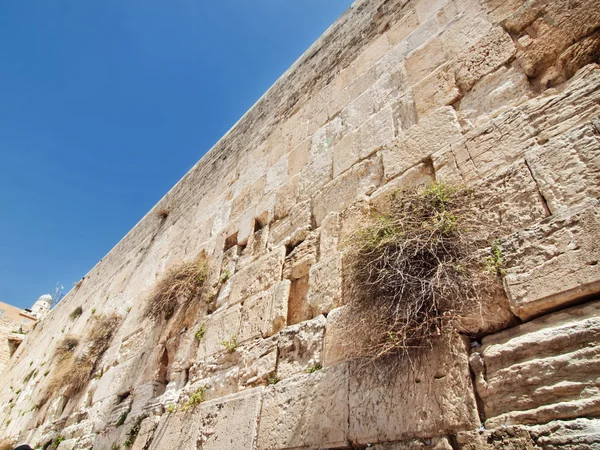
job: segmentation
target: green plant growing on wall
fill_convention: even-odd
[[[144,415],[136,417],[131,428],[130,429],[127,434],[127,438],[123,445],[127,448],[131,447],[135,441],[140,431],[142,421],[148,416]]]
[[[52,447],[56,449],[65,439],[62,435],[58,435],[52,442]]]
[[[500,247],[500,242],[497,238],[492,244],[490,251],[490,256],[486,260],[486,265],[489,271],[494,274],[498,275],[500,277],[504,277],[506,274],[505,264],[505,260],[502,251]]]
[[[115,426],[118,427],[122,426],[124,424],[128,414],[127,412],[123,412],[119,417],[118,421],[117,421]]]
[[[200,404],[204,401],[204,395],[207,389],[203,386],[200,386],[191,394],[186,403],[182,406],[181,411],[185,411],[196,406]]]
[[[225,340],[221,341],[220,345],[224,346],[228,353],[232,353],[235,352],[239,345],[237,335],[233,335],[229,340]]]
[[[313,373],[314,373],[322,369],[323,368],[321,363],[319,362],[317,362],[313,364],[306,369],[306,372],[310,374]]]
[[[431,347],[469,311],[481,304],[482,299],[497,288],[496,280],[489,276],[485,262],[477,252],[481,245],[481,226],[472,207],[473,192],[468,189],[435,182],[423,188],[396,192],[391,198],[388,210],[383,214],[373,214],[365,218],[364,224],[344,241],[344,250],[349,272],[350,287],[347,317],[356,319],[349,321],[345,346],[351,357],[379,360],[390,357],[395,361],[401,361]]]
[[[83,310],[81,306],[78,306],[73,310],[69,316],[71,320],[75,320],[81,316],[83,312]]]
[[[208,261],[206,255],[202,254],[193,261],[184,263],[172,269],[168,270],[164,277],[158,282],[152,291],[149,298],[144,311],[144,315],[154,320],[164,319],[169,320],[179,308],[183,307],[185,309],[202,296],[208,271]]]
[[[270,374],[269,375],[267,378],[267,383],[270,385],[274,385],[280,382],[281,381],[279,377],[277,376],[276,372],[274,372]]]
[[[204,339],[206,331],[206,327],[205,324],[202,324],[196,331],[194,335],[194,336],[197,341],[201,341]]]

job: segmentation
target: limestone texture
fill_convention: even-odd
[[[60,450],[165,449],[263,450],[352,449],[600,449],[600,74],[600,9],[596,0],[357,0],[236,124],[28,335],[6,364],[0,388],[0,438],[48,449],[54,441]],[[472,191],[472,210],[483,226],[476,256],[501,283],[454,330],[401,364],[356,360],[348,350],[352,329],[361,318],[350,315],[351,278],[346,256],[353,234],[370,214],[384,213],[393,196],[405,189],[418,189],[434,181],[461,185]],[[201,280],[203,292],[169,317],[150,318],[145,311],[152,291],[169,269],[205,256],[209,270]],[[71,357],[81,357],[89,346],[87,333],[102,317],[114,314],[121,318],[105,348],[84,375],[84,383],[76,395],[58,381],[66,335],[80,340]],[[83,313],[74,321],[69,314],[80,306]],[[170,211],[167,220],[158,214],[164,207]]]

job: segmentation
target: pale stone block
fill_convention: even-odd
[[[409,50],[408,42],[403,41],[392,47],[392,48],[387,54],[376,63],[374,67],[376,78],[378,79],[394,72],[397,67],[402,65],[401,63],[405,60]]]
[[[249,240],[248,245],[243,250],[236,263],[236,271],[241,269],[255,261],[267,253],[267,242],[269,234],[269,226],[265,225],[264,227],[254,233]],[[231,287],[231,282],[229,279],[226,284]]]
[[[297,146],[289,153],[288,158],[288,176],[292,177],[300,173],[304,167],[308,164],[311,144],[311,139],[308,139],[303,142]]]
[[[353,69],[357,77],[364,73],[389,51],[390,47],[390,43],[386,34],[379,37],[367,45],[363,51],[353,62]]]
[[[418,0],[414,3],[414,7],[418,18],[421,23],[424,22],[435,14],[446,2],[446,0]]]
[[[327,259],[337,253],[339,241],[341,224],[340,226],[340,214],[335,212],[329,214],[322,220],[320,230],[320,246],[319,253],[322,259]]]
[[[312,228],[312,224],[311,203],[309,199],[305,201],[298,203],[291,209],[287,217],[276,222],[271,225],[268,243],[270,248],[281,245],[295,245],[304,240]]]
[[[415,85],[413,91],[413,96],[417,112],[419,117],[424,117],[433,110],[442,106],[450,105],[458,101],[461,97],[461,93],[456,84],[454,69],[451,63],[447,63],[437,69],[431,74]]]
[[[338,255],[328,260],[320,261],[316,264],[311,266],[309,278],[308,304],[316,314],[320,314],[327,313],[334,308],[340,306],[342,301],[342,269],[341,256]]]
[[[495,27],[471,47],[459,55],[456,60],[456,76],[459,87],[465,92],[472,88],[475,83],[484,76],[490,73],[513,58],[516,53],[516,48],[509,34],[500,27]]]
[[[350,440],[356,444],[374,443],[428,437],[443,433],[453,434],[460,431],[479,427],[476,404],[470,377],[467,352],[467,343],[461,338],[456,336],[441,343],[412,363],[414,367],[407,363],[404,369],[390,371],[383,368],[379,370],[370,370],[359,362],[352,364],[349,368],[349,383],[350,425],[349,434]],[[435,392],[436,396],[431,396],[431,392]]]
[[[406,93],[407,84],[404,64],[400,63],[388,72],[381,76],[381,77],[373,86],[369,91],[369,93],[373,99],[375,111],[379,111],[398,102]]]
[[[376,444],[369,447],[369,450],[452,450],[453,448],[447,437],[435,437],[433,438],[426,438],[418,440],[416,439],[392,443]]]
[[[600,122],[595,123],[589,122],[548,141],[543,145],[535,147],[526,153],[525,158],[551,213],[555,214],[566,208],[582,202],[589,198],[600,198],[600,133]]]
[[[269,315],[265,329],[265,336],[271,336],[277,333],[287,325],[288,309],[291,287],[291,280],[282,280],[272,288],[272,295],[270,315]]]
[[[244,449],[251,449],[257,432],[258,416],[260,411],[262,388],[256,388],[204,403],[185,412],[178,412],[167,416],[165,420],[161,420],[155,434],[150,450],[160,450],[172,447],[172,443],[177,443],[178,448],[186,450],[196,450],[199,444],[203,450]],[[202,427],[189,427],[190,423],[202,424]]]
[[[376,79],[376,70],[375,66],[373,66],[365,71],[354,80],[352,82],[347,88],[349,96],[349,101],[352,101],[358,97],[368,89],[375,83]]]
[[[359,159],[359,145],[357,141],[357,132],[348,132],[333,148],[333,177],[335,178],[339,175],[347,170],[355,164]]]
[[[283,277],[293,280],[307,276],[310,268],[316,261],[319,248],[319,236],[318,232],[312,232],[306,239],[296,247],[293,250],[286,258],[283,271]]]
[[[282,270],[285,257],[285,248],[281,246],[276,248],[250,265],[236,273],[231,279],[232,285],[232,290],[230,296],[230,301],[234,304],[252,296],[268,288],[281,279]]]
[[[272,190],[276,189],[281,186],[287,181],[288,173],[288,159],[287,155],[283,155],[272,167],[270,167],[267,172],[266,185],[265,192],[268,192]]]
[[[257,181],[246,187],[234,198],[231,204],[231,213],[230,217],[234,218],[238,216],[249,207],[257,204],[263,197],[266,185],[266,174],[257,180]]]
[[[587,203],[568,209],[539,224],[518,232],[506,239],[502,244],[502,248],[506,255],[507,275],[504,280],[513,313],[525,320],[600,291],[600,271],[598,265],[600,249],[597,237],[600,232],[600,216],[597,200],[591,200]]]
[[[415,85],[431,74],[436,68],[447,62],[447,58],[441,37],[437,37],[427,43],[427,44],[411,53],[404,61],[408,84],[411,86]]]
[[[421,163],[409,169],[403,174],[382,186],[369,197],[369,202],[375,210],[383,213],[388,212],[393,196],[404,189],[411,189],[427,185],[435,180],[433,168],[428,164]]]
[[[384,146],[391,143],[395,135],[393,115],[391,107],[387,107],[375,114],[356,131],[356,144],[360,159],[366,158]],[[334,178],[337,177],[334,170]],[[335,162],[335,153],[334,160]]]
[[[324,217],[331,212],[339,212],[356,201],[360,197],[372,193],[381,183],[383,176],[383,169],[381,165],[381,158],[376,154],[356,165],[350,170],[340,176],[325,186],[323,190],[316,195],[313,202],[313,214],[317,226],[319,226]]]
[[[297,202],[299,194],[299,188],[301,177],[299,173],[293,177],[289,178],[287,182],[277,190],[275,197],[275,202],[272,217],[275,221],[286,217]],[[265,222],[270,222],[268,218]]]
[[[290,325],[294,325],[301,322],[312,319],[315,315],[307,301],[309,285],[309,277],[308,276],[291,281],[289,296],[287,323]]]
[[[240,326],[239,332],[237,336],[239,342],[243,342],[260,337],[266,337],[266,330],[270,316],[272,303],[272,290],[267,290],[256,295],[245,301],[242,307]]]
[[[353,324],[348,319],[347,312],[347,306],[341,306],[330,311],[327,316],[323,346],[323,365],[327,367],[336,365],[346,360],[348,355],[346,344],[348,335]]]
[[[483,402],[487,419],[486,426],[490,428],[512,424],[532,424],[597,415],[600,407],[600,394],[597,387],[597,365],[600,330],[600,302],[595,301],[536,319],[527,323],[483,338],[483,347],[471,357],[471,365],[474,370],[478,394]]]
[[[419,21],[416,13],[413,8],[407,7],[404,16],[392,26],[388,32],[387,31],[388,38],[392,46],[394,46],[403,41],[417,28]]]
[[[433,38],[438,34],[438,28],[436,22],[434,18],[430,18],[424,22],[419,24],[417,28],[406,38],[409,46],[409,51],[414,51],[428,41]]]
[[[474,124],[477,126],[488,120],[490,115],[495,115],[512,106],[519,105],[533,96],[533,91],[529,82],[525,74],[513,68],[502,67],[497,70],[482,78],[469,92],[466,96],[462,98],[459,109],[463,115],[466,115],[473,120]]]
[[[238,231],[237,236],[237,246],[246,246],[250,237],[254,232],[255,219],[256,213],[256,207],[252,206],[243,212],[237,221],[237,227]]]
[[[305,373],[308,368],[313,367],[318,363],[322,362],[323,339],[325,328],[326,319],[323,315],[319,315],[314,319],[290,326],[281,331],[278,342],[279,356],[277,372],[277,376],[281,379],[288,378],[294,375]]]
[[[321,370],[311,374],[301,375],[287,379],[265,389],[257,442],[260,449],[269,449],[314,448],[318,447],[325,448],[342,447],[347,445],[348,421],[348,378],[346,366],[339,366]]]
[[[345,107],[341,113],[344,125],[350,130],[354,130],[367,121],[374,112],[374,106],[373,99],[369,92],[365,92],[360,96]]]
[[[204,338],[199,342],[198,351],[196,359],[202,359],[215,353],[224,351],[224,347],[221,343],[225,340],[229,340],[234,336],[238,336],[241,317],[241,306],[238,304],[230,308],[221,312],[215,313],[208,317],[205,323],[205,333]]]
[[[456,113],[453,108],[448,106],[440,108],[424,118],[420,120],[418,124],[412,127],[398,137],[388,148],[383,151],[383,162],[386,179],[390,179],[397,175],[402,173],[425,158],[433,154],[444,146],[462,137],[461,129],[457,119]]]
[[[447,3],[435,14],[435,19],[442,33],[443,43],[448,59],[452,59],[473,45],[487,33],[492,29],[493,25],[487,21],[485,10],[485,3],[478,0],[455,0]]]
[[[267,384],[269,377],[276,372],[278,356],[277,338],[270,338],[268,339],[259,339],[240,347],[236,352],[241,357],[237,363],[239,368],[238,384],[240,389],[245,389],[262,385]]]

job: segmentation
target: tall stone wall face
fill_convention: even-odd
[[[130,440],[133,449],[281,449],[354,448],[395,449],[598,448],[600,437],[599,345],[600,341],[600,212],[598,201],[600,190],[600,10],[595,0],[371,0],[357,2],[148,214],[25,339],[4,374],[0,399],[1,435],[43,444],[59,436],[59,449],[111,449]],[[491,299],[469,336],[457,334],[426,354],[418,366],[390,371],[371,370],[344,355],[343,312],[348,299],[341,245],[369,207],[380,208],[394,191],[434,180],[472,186],[487,220],[495,223],[506,259],[505,298]],[[150,321],[143,313],[150,292],[167,270],[185,261],[193,261],[202,250],[209,256],[212,283],[220,281],[214,312],[187,316],[188,325]],[[38,403],[56,365],[55,348],[65,335],[85,336],[96,316],[115,312],[124,318],[86,389],[74,397],[58,391],[47,404]],[[204,402],[184,410],[180,407],[201,387]],[[236,339],[240,345],[228,350],[222,342]],[[68,316],[80,305],[84,314],[74,319]],[[130,429],[139,424],[138,436],[131,440]],[[34,367],[38,372],[25,382]]]

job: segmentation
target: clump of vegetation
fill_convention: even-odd
[[[196,331],[194,335],[195,339],[198,341],[202,341],[205,336],[206,331],[206,327],[205,324],[202,324]]]
[[[61,435],[59,435],[53,440],[52,445],[53,448],[58,448],[58,446],[66,439]]]
[[[319,362],[316,363],[310,366],[306,369],[306,372],[310,374],[310,373],[314,373],[322,369],[323,367],[321,363]]]
[[[273,373],[269,374],[268,378],[267,376],[267,381],[269,385],[274,385],[281,381],[280,379],[274,371]]]
[[[237,335],[233,335],[229,340],[225,340],[220,343],[220,344],[224,346],[229,353],[231,353],[235,352],[239,345]]]
[[[155,320],[161,319],[161,318],[169,320],[180,307],[188,307],[191,303],[202,295],[205,282],[208,270],[208,263],[205,255],[201,254],[197,259],[191,262],[184,263],[168,271],[164,277],[159,281],[151,293],[145,309],[145,316]]]
[[[157,216],[162,220],[163,220],[167,219],[170,213],[169,209],[165,208],[162,208],[157,211]]]
[[[174,413],[177,409],[177,408],[176,404],[169,404],[166,409],[168,413]]]
[[[351,283],[348,316],[356,319],[349,327],[346,345],[350,356],[375,360],[391,356],[396,357],[411,356],[423,349],[429,348],[454,325],[466,311],[471,311],[492,288],[496,281],[485,268],[485,263],[477,252],[481,245],[481,227],[477,223],[477,218],[470,206],[473,194],[470,190],[441,183],[433,183],[425,188],[397,192],[392,198],[387,213],[369,217],[365,226],[353,233],[345,244]]]
[[[25,382],[23,383],[27,383],[28,381],[36,376],[38,371],[36,370],[38,369],[34,369],[28,373],[25,377],[23,381]]]
[[[200,386],[191,394],[186,403],[182,406],[181,411],[185,411],[196,406],[200,404],[204,401],[204,395],[207,389],[203,386]]]
[[[128,432],[126,441],[124,442],[124,446],[127,448],[131,447],[135,441],[140,431],[142,421],[148,416],[142,415],[136,418],[132,426]]]
[[[109,346],[121,320],[120,316],[113,314],[106,316],[96,316],[93,324],[84,342],[85,348],[77,357],[74,350],[79,344],[79,340],[71,336],[66,336],[57,347],[56,351],[57,363],[47,389],[40,404],[44,403],[55,393],[68,386],[65,395],[70,397],[76,395],[84,389],[92,378],[94,372],[103,355]]]
[[[492,244],[490,254],[486,261],[486,265],[489,271],[503,278],[506,275],[505,262],[503,254],[501,249],[499,240],[495,240]]]
[[[127,412],[123,412],[120,416],[117,422],[116,423],[116,427],[119,427],[123,425],[124,424],[128,414]]]
[[[71,320],[75,320],[81,316],[83,312],[83,310],[81,306],[78,306],[73,310],[69,316]]]

